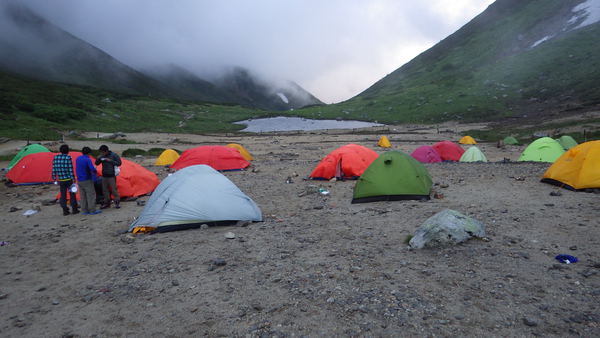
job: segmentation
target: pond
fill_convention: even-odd
[[[253,119],[235,122],[237,124],[242,124],[247,126],[241,131],[248,132],[264,132],[287,131],[294,131],[299,130],[304,131],[330,129],[348,129],[363,128],[377,126],[382,126],[382,124],[377,123],[349,120],[322,120],[308,119],[296,117],[275,117],[271,118]]]

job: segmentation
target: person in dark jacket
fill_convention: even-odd
[[[94,215],[99,213],[102,211],[96,209],[96,194],[94,186],[94,181],[96,178],[96,168],[93,164],[89,155],[92,150],[88,147],[83,147],[82,154],[76,160],[76,171],[80,194],[82,214],[87,215]]]
[[[113,152],[109,150],[108,146],[102,145],[99,149],[101,153],[95,162],[96,165],[102,164],[102,187],[104,199],[101,209],[109,208],[111,204],[111,192],[113,197],[115,205],[115,208],[120,208],[120,196],[117,189],[116,178],[117,173],[115,168],[121,166],[122,162],[119,156]]]
[[[67,205],[67,192],[71,195],[69,196],[73,214],[79,213],[75,192],[71,191],[70,187],[72,186],[75,180],[74,170],[71,156],[69,154],[69,145],[63,144],[60,148],[60,154],[54,156],[52,164],[52,179],[59,183],[60,191],[60,206],[62,207],[64,216],[69,215],[71,212]]]

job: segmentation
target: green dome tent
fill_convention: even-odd
[[[486,157],[482,151],[477,147],[476,146],[472,146],[467,150],[463,154],[460,159],[459,162],[488,162],[487,158]]]
[[[546,162],[553,163],[557,159],[564,153],[564,149],[558,142],[553,139],[549,137],[543,137],[536,140],[529,145],[523,152],[518,160],[519,161],[525,161]]]
[[[518,145],[519,143],[519,142],[515,137],[511,136],[508,136],[503,139],[503,143],[506,145]]]
[[[50,152],[50,150],[43,146],[39,144],[29,144],[20,150],[13,158],[9,164],[7,168],[9,170],[15,165],[24,157],[27,155],[35,153],[46,152]]]
[[[371,164],[360,177],[355,185],[352,203],[361,203],[366,202],[414,199],[418,200],[429,199],[432,184],[432,180],[424,165],[412,157],[404,153],[397,151],[389,151],[382,154],[375,160]]]
[[[564,135],[559,138],[555,140],[562,146],[564,150],[568,150],[578,145],[578,144],[571,136],[567,135]]]

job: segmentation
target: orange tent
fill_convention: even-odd
[[[374,151],[366,147],[354,144],[348,144],[333,151],[323,158],[310,175],[309,177],[313,179],[323,179],[328,180],[334,177],[345,179],[355,179],[361,176],[364,171],[379,155]]]
[[[155,174],[137,163],[122,158],[122,164],[120,167],[120,173],[117,177],[117,188],[121,197],[137,197],[151,193],[161,182]],[[98,175],[101,176],[101,165],[97,166]]]
[[[473,137],[469,136],[465,136],[461,138],[458,143],[461,144],[477,144],[477,143]]]
[[[6,177],[11,183],[18,185],[49,184],[53,183],[55,181],[52,177],[52,164],[54,157],[60,153],[48,152],[41,152],[27,155],[20,160],[7,172]],[[83,153],[78,152],[68,152],[72,159],[73,168],[75,168],[75,159]]]
[[[131,197],[137,197],[149,194],[154,191],[156,187],[160,184],[160,181],[156,175],[142,166],[134,162],[122,158],[122,164],[120,167],[120,174],[118,175],[116,180],[119,193],[121,199]],[[98,176],[101,177],[102,166],[96,166]],[[60,192],[55,196],[58,200],[60,197]],[[80,199],[79,192],[76,195],[78,200]]]
[[[238,150],[224,146],[200,146],[183,151],[181,155],[171,166],[171,168],[178,170],[192,165],[203,164],[211,166],[213,169],[221,171],[224,170],[239,170],[247,167],[251,164],[244,159]]]
[[[600,141],[590,141],[578,145],[570,149],[561,155],[546,171],[543,176],[542,182],[549,183],[573,190],[593,188],[600,188]]]

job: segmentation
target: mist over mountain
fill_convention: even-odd
[[[212,81],[201,78],[192,72],[174,64],[160,65],[139,71],[122,63],[110,55],[42,18],[27,7],[12,1],[0,2],[0,70],[28,76],[36,79],[71,84],[84,85],[132,94],[159,97],[168,97],[192,101],[202,101],[227,104],[237,104],[254,108],[273,110],[287,110],[322,102],[293,82],[264,79],[248,70],[238,67],[224,71]]]
[[[355,97],[338,105],[338,109],[349,113],[382,121],[414,121],[421,122],[458,119],[471,120],[487,120],[508,117],[546,116],[600,107],[600,22],[600,0],[497,0],[482,13],[456,32],[385,77]]]
[[[120,62],[101,50],[66,32],[37,15],[27,8],[11,2],[1,2],[0,7],[0,69],[42,80],[106,88],[117,91],[147,95],[164,95],[169,91],[159,83],[145,76]]]

